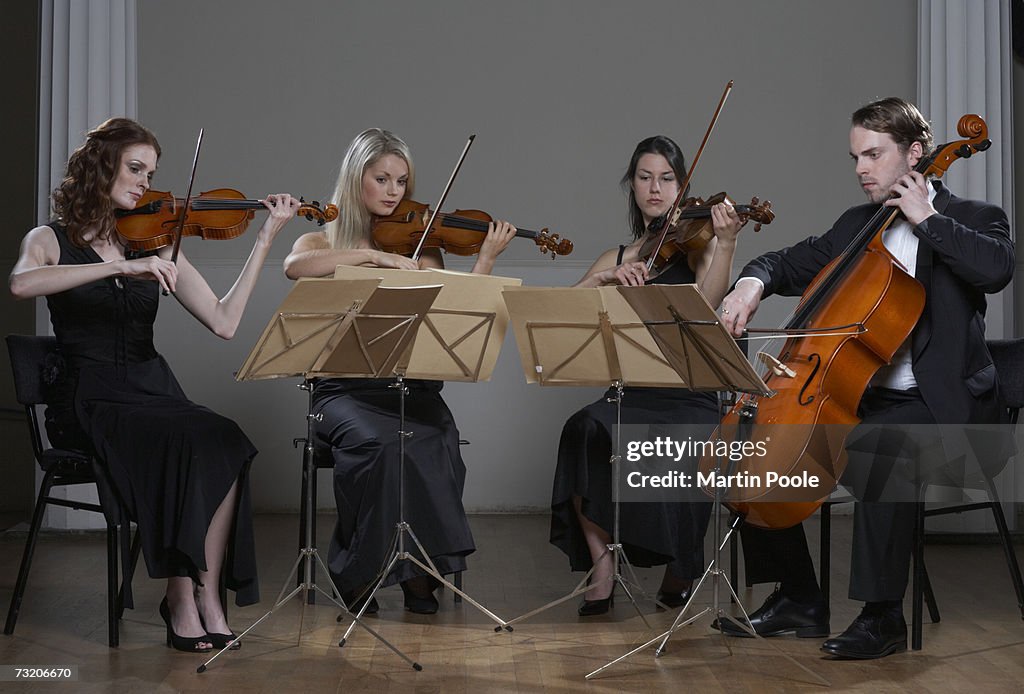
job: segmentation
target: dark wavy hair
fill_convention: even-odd
[[[656,135],[645,139],[638,143],[631,158],[626,172],[620,182],[628,197],[628,203],[629,227],[634,239],[642,237],[647,231],[642,214],[636,200],[632,185],[632,181],[637,169],[639,159],[645,154],[659,154],[665,157],[680,184],[685,180],[687,172],[685,159],[678,145],[671,139],[663,135]],[[688,188],[684,195],[688,195]]]
[[[851,124],[876,132],[889,134],[895,141],[902,154],[916,141],[922,145],[924,157],[930,154],[934,146],[931,126],[918,109],[911,103],[898,97],[887,97],[870,103],[856,110],[851,116]]]
[[[161,149],[154,134],[136,121],[125,118],[111,118],[89,132],[84,143],[73,152],[68,161],[65,177],[51,195],[55,216],[66,226],[69,238],[77,246],[84,247],[83,233],[89,228],[98,226],[98,235],[105,238],[116,229],[110,195],[124,149],[133,145],[144,144],[153,146],[159,159]]]

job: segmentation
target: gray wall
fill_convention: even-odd
[[[845,207],[862,200],[849,165],[847,136],[849,112],[870,99],[893,94],[915,98],[916,3],[912,0],[745,2],[537,2],[290,2],[139,1],[139,117],[159,134],[164,151],[156,187],[183,192],[197,130],[207,128],[197,188],[236,187],[252,197],[283,190],[313,198],[327,196],[350,138],[369,125],[390,128],[408,141],[416,157],[419,201],[436,198],[468,134],[479,135],[445,208],[481,208],[528,228],[548,227],[574,240],[577,251],[567,258],[542,259],[528,242],[518,242],[502,256],[497,272],[537,285],[566,285],[575,281],[600,251],[626,240],[624,200],[617,183],[636,141],[653,133],[668,133],[690,154],[695,150],[727,80],[737,83],[694,179],[694,192],[706,195],[723,189],[742,202],[754,195],[773,200],[778,219],[757,236],[745,229],[737,263],[825,229]],[[295,509],[298,501],[298,459],[290,440],[304,432],[305,396],[289,381],[234,383],[231,375],[289,287],[279,267],[293,237],[307,229],[297,220],[282,233],[235,341],[222,344],[170,300],[160,315],[157,341],[191,397],[237,419],[262,451],[253,475],[258,510]],[[596,397],[593,389],[525,387],[511,338],[490,384],[449,384],[444,391],[464,436],[474,443],[464,451],[470,471],[465,498],[469,509],[515,510],[546,507],[560,426],[573,409]],[[252,242],[252,236],[229,242],[185,241],[184,249],[218,292],[229,287]],[[775,325],[793,304],[776,299],[758,314],[762,325]],[[451,260],[450,267],[469,269],[467,260]],[[325,483],[321,504],[331,506]]]

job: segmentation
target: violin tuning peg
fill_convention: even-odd
[[[304,204],[305,202],[304,197],[300,196],[299,200],[300,204]]]

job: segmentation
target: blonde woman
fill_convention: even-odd
[[[398,516],[398,398],[389,380],[321,379],[314,384],[313,403],[317,439],[331,448],[334,456],[334,487],[338,519],[329,549],[328,562],[332,577],[350,607],[361,607],[371,583],[389,557],[387,550]],[[343,159],[333,199],[341,215],[323,231],[301,235],[283,264],[288,278],[333,276],[337,264],[405,269],[443,268],[440,249],[425,249],[419,261],[378,249],[372,237],[373,218],[391,215],[400,202],[414,191],[414,167],[408,146],[394,134],[374,127],[355,137]],[[415,433],[406,442],[406,486],[405,515],[438,570],[445,574],[466,569],[465,557],[476,549],[461,500],[466,471],[459,449],[459,432],[440,393],[442,382],[406,380],[410,390],[405,403],[406,429]],[[410,562],[403,562],[386,578],[385,585],[401,582],[406,610],[425,615],[437,612],[436,583]],[[472,272],[487,274],[517,230],[505,221],[491,224]],[[366,609],[372,613],[379,608],[374,599]]]

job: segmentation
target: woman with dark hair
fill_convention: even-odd
[[[222,571],[240,606],[259,600],[248,486],[248,468],[256,450],[235,423],[187,399],[164,359],[153,347],[153,327],[162,289],[173,293],[178,302],[215,335],[229,340],[234,334],[274,237],[298,209],[299,202],[287,194],[269,195],[263,202],[270,214],[256,236],[254,247],[232,288],[220,300],[182,251],[172,263],[170,248],[133,254],[117,231],[115,211],[133,209],[149,187],[161,152],[154,134],[133,120],[114,117],[94,129],[69,159],[65,178],[52,195],[56,219],[27,233],[8,284],[17,299],[45,296],[61,358],[54,371],[46,425],[53,446],[93,449],[108,467],[113,484],[139,528],[143,553],[151,577],[167,579],[166,595],[160,606],[169,645],[182,651],[205,652],[233,641],[218,594]]]
[[[609,285],[641,286],[647,283],[696,284],[712,306],[717,306],[727,291],[737,235],[743,223],[729,203],[716,204],[710,212],[715,236],[703,250],[686,255],[651,280],[639,253],[644,241],[661,230],[648,231],[651,222],[666,214],[677,196],[686,174],[685,159],[676,143],[660,134],[638,143],[621,182],[627,194],[632,242],[604,252],[575,286],[594,287]],[[606,546],[610,543],[613,522],[611,454],[617,406],[607,399],[615,392],[611,389],[603,398],[575,413],[565,424],[560,442],[552,496],[551,542],[567,554],[573,571],[588,571],[597,564],[578,614],[583,617],[607,613],[612,601],[614,567]],[[658,596],[659,602],[672,608],[688,600],[691,582],[703,570],[703,540],[710,513],[710,502],[679,502],[647,501],[621,504],[620,533],[626,555],[634,566],[667,565]],[[714,395],[669,388],[626,388],[622,402],[623,424],[678,424],[697,425],[687,431],[710,433],[719,418]]]

